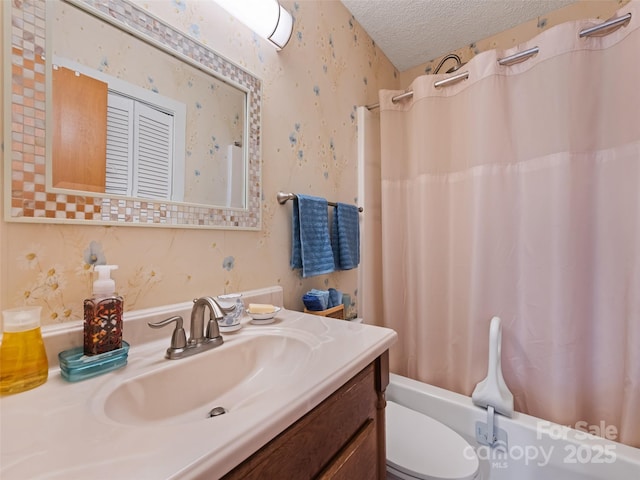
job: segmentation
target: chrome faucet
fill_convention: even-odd
[[[171,344],[167,350],[165,357],[169,359],[181,359],[216,347],[224,343],[219,331],[218,320],[222,319],[225,313],[235,311],[235,305],[228,307],[221,307],[213,297],[206,296],[195,299],[191,314],[190,333],[188,342],[184,330],[182,317],[176,316],[154,323],[147,323],[151,328],[160,328],[176,321],[176,326],[172,335]],[[205,308],[209,306],[209,317],[205,333]]]

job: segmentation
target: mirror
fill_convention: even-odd
[[[31,3],[11,2],[5,11],[5,22],[13,25],[10,61],[14,77],[5,94],[12,113],[6,138],[13,139],[6,153],[6,220],[21,221],[248,229],[260,229],[260,121],[261,83],[259,79],[126,0],[93,1],[89,0],[38,0]],[[145,189],[145,158],[142,146],[120,159],[120,143],[114,143],[112,112],[120,112],[120,99],[110,100],[114,93],[126,99],[127,111],[146,112],[150,107],[161,120],[172,118],[161,143],[153,136],[148,185],[156,182],[159,171],[166,188]],[[99,107],[83,108],[89,97],[85,85],[98,85]],[[96,184],[76,180],[83,171],[107,177]],[[94,135],[105,141],[107,154],[101,153]],[[138,119],[146,116],[135,114],[128,130],[136,131]],[[106,111],[107,126],[90,127],[96,118],[104,123]],[[102,106],[103,90],[108,92],[108,107]],[[74,97],[79,97],[81,109],[70,106]],[[137,136],[126,144],[143,145]],[[161,153],[156,150],[167,138],[167,146]],[[70,130],[80,134],[75,139],[64,133]],[[73,111],[79,111],[79,120],[71,121]],[[140,120],[140,137],[144,138],[144,122]],[[14,75],[18,67],[23,75]]]

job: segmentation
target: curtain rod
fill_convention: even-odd
[[[298,197],[293,193],[278,192],[276,197],[279,204],[284,205],[288,200],[292,200]],[[337,203],[335,202],[327,201],[328,205],[331,206],[337,207]],[[362,207],[358,207],[358,212],[363,212],[363,208]]]
[[[593,27],[584,29],[579,32],[579,38],[592,37],[600,37],[612,33],[622,27],[628,25],[632,17],[631,12],[618,18],[611,19]],[[539,51],[539,47],[534,47],[497,60],[497,63],[503,66],[510,66],[524,61],[536,55]],[[468,78],[468,72],[465,72],[434,82],[434,86],[437,88],[446,86]],[[391,98],[393,104],[405,98],[413,97],[413,91],[410,90]],[[366,109],[371,110],[379,108],[381,104],[378,103],[365,106]]]

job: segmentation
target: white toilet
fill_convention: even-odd
[[[463,437],[445,425],[432,418],[391,401],[387,401],[386,416],[387,479],[415,480],[479,480],[480,476],[479,461],[473,449]]]

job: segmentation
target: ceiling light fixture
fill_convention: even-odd
[[[278,50],[283,49],[291,37],[293,26],[293,19],[290,13],[281,6],[277,0],[213,0],[219,5],[259,35],[271,42]]]

